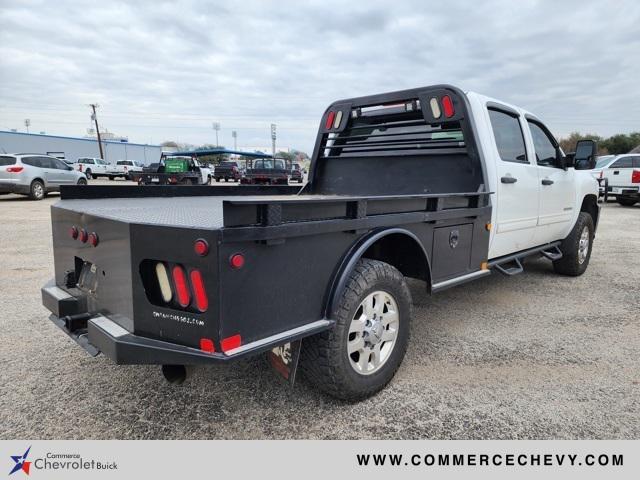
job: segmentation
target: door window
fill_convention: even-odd
[[[48,157],[39,157],[39,161],[42,168],[57,169],[56,163],[56,160],[52,158]]]
[[[518,117],[495,109],[489,109],[489,113],[491,124],[500,158],[504,161],[522,163],[528,163],[525,146],[524,138]]]
[[[555,143],[544,129],[536,123],[528,121],[533,141],[537,164],[540,166],[544,166],[560,168],[560,166],[557,161],[556,148]]]
[[[62,161],[58,159],[48,159],[52,161],[54,168],[58,169],[59,170],[63,170],[67,171],[68,170],[68,166]]]
[[[633,167],[636,168],[640,168],[640,156],[636,157],[633,157]]]
[[[632,168],[633,166],[633,157],[628,156],[630,157],[624,157],[617,160],[609,167],[615,169],[618,168]]]
[[[44,166],[41,161],[40,157],[23,157],[21,160],[23,164],[25,164],[31,166],[40,168],[44,168]]]

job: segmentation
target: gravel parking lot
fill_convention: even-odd
[[[440,438],[476,439],[545,438],[640,438],[640,204],[628,209],[613,203],[604,206],[590,267],[581,278],[555,276],[548,260],[529,260],[524,274],[511,278],[497,275],[429,297],[420,281],[411,284],[415,310],[411,344],[404,363],[390,386],[372,399],[352,405],[322,396],[301,380],[292,391],[275,376],[262,357],[226,366],[201,368],[187,384],[175,387],[165,382],[157,366],[116,366],[103,356],[92,358],[47,320],[48,312],[41,305],[40,288],[53,274],[49,206],[57,200],[57,194],[37,203],[11,194],[0,196],[0,289],[2,293],[0,327],[2,378],[0,385],[0,438],[128,439],[261,438],[390,438],[413,439]]]

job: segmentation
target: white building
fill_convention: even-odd
[[[97,139],[71,137],[7,131],[0,131],[0,153],[36,153],[47,154],[74,161],[81,157],[101,157]],[[127,141],[102,140],[102,145],[104,158],[111,163],[123,159],[137,160],[147,164],[159,161],[162,148],[158,145],[131,143]]]

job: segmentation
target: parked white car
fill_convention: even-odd
[[[130,179],[132,173],[142,173],[144,165],[143,163],[135,160],[118,160],[115,165],[111,167],[108,175],[110,180],[112,180],[117,177],[122,177],[126,179]]]
[[[620,155],[613,155],[601,157],[596,164],[596,168],[592,172],[595,178],[599,179],[601,183],[601,191],[603,195],[606,189],[607,196],[615,197],[618,203],[624,206],[632,206],[640,201],[640,155],[634,154],[624,154]]]
[[[82,157],[77,160],[73,165],[74,169],[85,174],[87,179],[96,178],[101,176],[106,177],[111,167],[110,163],[100,158]]]

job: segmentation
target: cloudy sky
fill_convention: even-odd
[[[514,103],[535,112],[559,136],[575,130],[606,135],[640,130],[640,3],[636,0],[600,2],[576,1],[351,1],[347,2],[257,1],[162,1],[100,2],[0,0],[0,130],[15,128],[24,131],[24,118],[31,118],[31,131],[80,136],[90,127],[88,103],[98,102],[101,125],[138,143],[171,140],[196,144],[216,142],[211,123],[221,123],[220,143],[232,147],[231,130],[238,131],[238,147],[270,145],[269,124],[278,124],[278,143],[310,152],[321,113],[332,100],[438,83],[450,83]]]

